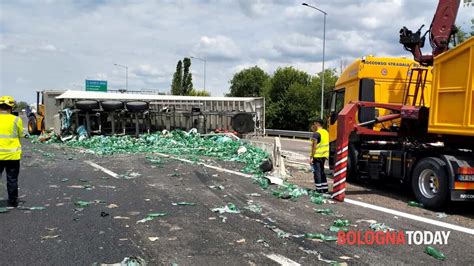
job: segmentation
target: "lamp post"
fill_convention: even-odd
[[[324,11],[318,8],[313,6],[306,3],[302,3],[303,6],[306,6],[313,9],[318,11],[324,14],[324,18],[323,35],[323,50],[322,69],[321,89],[321,119],[323,119],[323,114],[324,108],[323,110],[324,104],[324,94],[325,74],[325,35],[326,23],[326,19],[327,13]]]
[[[123,65],[117,64],[114,63],[115,66],[118,66],[126,69],[126,91],[128,91],[128,67]]]
[[[208,62],[204,59],[196,57],[191,56],[191,57],[189,58],[196,59],[200,60],[204,62],[204,91],[206,91],[206,62]]]

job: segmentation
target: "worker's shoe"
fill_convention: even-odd
[[[8,204],[10,207],[16,207],[14,208],[18,207],[19,203],[19,201],[17,200],[10,200],[9,199]]]

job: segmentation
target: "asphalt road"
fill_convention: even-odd
[[[89,265],[93,263],[117,263],[129,256],[139,256],[150,264],[207,265],[230,265],[255,264],[275,265],[286,258],[298,263],[306,265],[327,263],[321,260],[330,260],[350,264],[468,264],[474,261],[472,250],[474,235],[451,230],[448,245],[435,245],[446,254],[448,260],[441,262],[425,254],[423,245],[381,246],[374,245],[364,246],[339,245],[332,241],[326,242],[307,239],[299,235],[306,233],[321,233],[335,236],[328,229],[336,218],[349,219],[352,223],[350,230],[369,230],[368,219],[384,223],[396,230],[447,230],[440,227],[345,203],[329,203],[318,205],[311,203],[306,196],[295,201],[278,199],[272,195],[271,189],[263,190],[248,178],[170,159],[160,164],[153,164],[146,160],[145,155],[120,155],[101,157],[54,145],[34,145],[25,140],[20,183],[20,195],[25,202],[23,206],[45,206],[46,210],[26,210],[14,209],[7,213],[0,213],[0,225],[2,238],[1,265]],[[242,211],[238,214],[216,214],[209,209],[223,206],[228,203],[233,203]],[[129,179],[112,177],[90,166],[86,161],[91,161]],[[226,162],[207,161],[209,163],[238,171],[242,165]],[[250,200],[262,206],[262,213],[255,213],[245,209]],[[149,213],[166,212],[165,216],[137,224]],[[337,216],[327,216],[314,213],[316,208],[331,208]],[[81,208],[73,204],[79,200],[91,202],[89,206]],[[195,206],[176,206],[172,204],[179,201],[193,202]],[[470,208],[470,213],[459,215],[469,221],[474,208]],[[224,190],[210,189],[211,185],[223,185]],[[363,202],[366,194],[362,193],[358,196]],[[250,193],[260,193],[258,198]]]

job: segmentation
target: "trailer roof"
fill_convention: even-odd
[[[179,100],[184,101],[188,100],[193,101],[251,101],[258,99],[260,99],[263,97],[215,97],[193,96],[185,96],[163,95],[138,94],[116,93],[93,92],[89,91],[81,91],[69,90],[56,97],[56,99],[83,99],[106,100]]]

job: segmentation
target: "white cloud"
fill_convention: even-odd
[[[51,44],[43,44],[45,45],[40,45],[42,46],[38,47],[38,49],[50,52],[54,52],[59,50],[53,45]]]
[[[89,77],[107,80],[111,89],[125,87],[125,70],[112,65],[118,63],[129,66],[129,89],[150,89],[169,90],[170,85],[177,61],[190,56],[205,58],[207,62],[206,89],[218,97],[228,91],[228,82],[236,71],[257,65],[269,73],[282,66],[293,66],[312,74],[321,69],[323,14],[304,6],[298,1],[278,0],[232,1],[212,0],[202,1],[186,0],[136,1],[132,0],[110,1],[69,1],[43,0],[39,1],[2,1],[0,40],[0,89],[20,99],[33,100],[35,89],[60,88],[84,89],[84,78]],[[411,57],[398,42],[398,31],[403,25],[415,30],[422,24],[430,25],[437,4],[431,1],[386,0],[330,0],[313,3],[327,12],[326,43],[326,67],[338,67],[341,60],[348,61],[369,54]],[[203,62],[193,62],[191,69],[195,86],[200,88],[203,84]],[[458,23],[467,28],[473,13],[473,7],[466,8],[460,7]],[[28,77],[24,82],[18,82],[18,77]]]
[[[232,39],[222,35],[218,35],[214,37],[202,36],[200,39],[198,44],[193,48],[193,53],[205,57],[206,59],[221,60],[228,60],[237,59],[240,55],[240,50]]]

